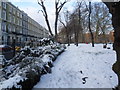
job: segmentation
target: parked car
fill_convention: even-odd
[[[12,47],[8,45],[0,45],[0,55],[4,55],[5,59],[9,60],[13,58],[14,54],[14,51]]]

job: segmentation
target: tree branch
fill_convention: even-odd
[[[59,13],[64,5],[66,5],[64,4],[68,2],[66,0],[62,3],[61,4],[58,8],[58,11],[57,12]]]
[[[41,10],[45,19],[46,23],[48,27],[49,33],[50,31],[51,36],[53,36],[53,34],[51,30],[50,24],[48,18],[48,16],[45,5],[44,6],[44,1],[46,0],[42,1],[44,0],[38,0],[38,4],[42,7],[43,10]]]

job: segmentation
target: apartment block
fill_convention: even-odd
[[[1,15],[2,9],[2,5],[0,1],[0,44],[2,44],[1,40],[2,42],[2,32],[1,27],[2,19]]]
[[[25,12],[21,10],[17,7],[12,4],[13,3],[7,2],[1,2],[0,0],[0,44],[6,44],[11,45],[14,39],[15,39],[16,43],[16,45],[21,46],[19,45],[24,45],[23,41],[24,42],[31,40],[37,40],[41,38],[48,37],[49,37],[49,33],[47,29],[42,26],[30,17]]]

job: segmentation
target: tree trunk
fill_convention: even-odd
[[[78,46],[78,33],[76,29],[75,30],[75,45]]]
[[[48,28],[49,31],[51,36],[53,36],[50,26],[48,18],[46,18],[46,21]]]
[[[67,32],[67,42],[68,46],[70,46],[70,42],[69,35]]]
[[[68,28],[66,26],[66,33],[67,43],[69,47],[70,45],[70,38]]]
[[[94,38],[90,25],[90,21],[91,9],[91,2],[89,2],[89,30],[91,35],[92,47],[94,47]]]
[[[118,87],[119,89],[117,90],[120,90],[120,1],[116,3],[110,2],[112,3],[109,2],[105,3],[109,9],[111,14],[113,15],[112,20],[113,26],[115,30],[114,35],[115,39],[114,42],[113,47],[116,52],[117,56],[117,61],[116,62],[113,66],[113,71],[117,74],[118,78],[118,85],[119,83]]]
[[[38,0],[38,3],[42,8],[43,9],[42,12],[46,22],[48,28],[51,36],[53,37],[53,32],[52,34],[51,28],[49,23],[48,16],[45,5],[44,6],[44,1],[41,0],[40,3]]]
[[[74,28],[75,40],[75,45],[78,46],[78,27],[77,29],[74,21]]]
[[[56,10],[56,14],[55,25],[55,39],[56,43],[58,39],[57,31],[57,27],[58,19],[58,14]]]

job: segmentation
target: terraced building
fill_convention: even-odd
[[[30,17],[25,12],[21,10],[17,7],[12,4],[13,3],[8,2],[4,2],[0,1],[0,44],[5,44],[12,45],[10,44],[14,41],[12,40],[15,39],[17,45],[24,45],[23,41],[24,42],[25,42],[29,40],[35,40],[45,37],[49,37],[49,33],[46,28],[45,28],[38,23]]]

